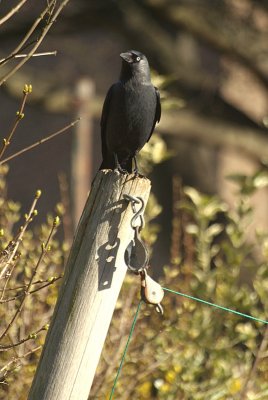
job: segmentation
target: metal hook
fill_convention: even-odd
[[[123,197],[130,202],[131,202],[133,213],[135,214],[131,220],[131,226],[134,230],[138,226],[140,230],[144,227],[145,223],[144,217],[143,214],[145,204],[143,199],[142,198],[138,196],[136,197],[128,194],[124,194]],[[141,204],[140,209],[138,210],[136,210],[136,206],[137,204]],[[140,224],[138,225],[137,226],[136,221],[139,217],[140,219]]]

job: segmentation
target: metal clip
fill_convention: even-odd
[[[143,217],[144,205],[144,201],[141,197],[137,196],[137,197],[127,194],[124,194],[123,196],[127,201],[131,202],[132,210],[134,214],[133,218],[131,220],[131,226],[134,230],[138,225],[140,231],[145,226],[144,215]],[[137,210],[135,206],[139,204],[141,205],[139,209]],[[140,223],[137,222],[137,219],[140,218]]]
[[[147,267],[149,258],[147,249],[145,245],[140,236],[140,232],[145,224],[143,215],[144,207],[144,200],[140,197],[135,197],[124,193],[124,198],[130,202],[131,202],[132,210],[134,214],[131,220],[131,226],[134,231],[134,237],[128,245],[125,251],[124,255],[126,264],[129,269],[134,272],[139,273]],[[140,204],[141,206],[137,211],[137,205]]]
[[[135,229],[134,237],[126,248],[124,256],[127,267],[132,271],[136,273],[140,273],[141,271],[145,269],[148,264],[149,257],[147,249],[144,244],[140,237],[139,233],[139,229],[137,226]]]
[[[158,283],[151,278],[147,273],[146,269],[145,269],[140,273],[141,277],[141,296],[143,300],[147,303],[155,305],[156,311],[162,314],[163,316],[163,308],[161,304],[160,304],[164,296],[164,291],[159,283]]]

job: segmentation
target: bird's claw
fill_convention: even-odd
[[[139,174],[138,168],[134,168],[133,173],[135,176],[135,178],[139,177],[140,178],[144,178],[144,175],[140,173]]]
[[[120,166],[118,166],[113,170],[117,173],[122,174],[128,174],[128,171],[124,169]]]
[[[133,172],[136,178],[137,177],[139,176],[138,168],[136,166],[133,171]]]

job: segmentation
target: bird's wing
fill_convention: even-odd
[[[111,101],[113,89],[114,89],[115,84],[113,84],[108,91],[103,105],[102,113],[100,123],[102,130],[102,132],[106,130],[105,129],[109,112],[109,106]]]
[[[154,130],[157,121],[158,122],[159,122],[161,117],[161,106],[160,97],[160,93],[157,87],[154,87],[156,96],[156,105],[155,116],[151,132],[148,138],[147,142],[149,141]]]
[[[155,123],[160,121],[161,117],[161,106],[160,97],[160,93],[157,87],[155,87],[156,95],[157,99],[156,112],[155,117],[155,121],[154,121]]]

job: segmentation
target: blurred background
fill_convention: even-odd
[[[61,201],[65,208],[60,238],[70,244],[91,184],[101,162],[100,117],[106,91],[119,77],[121,63],[120,52],[134,48],[148,56],[154,84],[159,87],[162,99],[162,117],[155,133],[139,159],[145,173],[151,179],[153,196],[148,208],[148,221],[156,216],[145,235],[146,243],[151,246],[153,268],[164,278],[164,285],[267,319],[268,272],[268,0],[70,0],[37,51],[58,53],[32,58],[0,87],[0,131],[3,139],[11,128],[21,101],[24,84],[32,84],[34,90],[27,100],[24,119],[20,123],[5,157],[60,129],[80,116],[82,120],[65,133],[8,162],[7,197],[22,204],[22,212],[27,209],[36,190],[41,189],[43,194],[38,205],[38,222]],[[264,352],[268,342],[268,328],[234,317],[219,318],[206,308],[201,308],[187,301],[166,298],[164,320],[151,311],[144,311],[131,356],[132,363],[127,363],[123,381],[118,387],[120,399],[182,399],[190,400],[268,399],[268,358],[258,356],[260,348]],[[129,331],[138,289],[133,283],[136,279],[127,278],[119,301],[91,398],[106,398]],[[1,62],[17,45],[49,2],[26,0],[19,12],[0,27],[0,81],[18,61]],[[54,243],[56,261],[47,260],[48,267],[61,273],[66,256],[59,244]],[[58,292],[41,297],[39,323],[45,307],[46,315],[50,316]],[[0,20],[19,0],[0,0]],[[31,357],[24,390],[28,390],[38,358]],[[34,326],[30,319],[33,303],[21,318],[26,328]],[[12,399],[25,399],[20,387],[15,387]],[[18,339],[23,337],[19,326],[13,336]],[[36,246],[26,240],[31,256]],[[1,399],[7,399],[8,388],[5,385]],[[35,37],[41,33],[45,23],[38,26]],[[12,236],[13,222],[5,240]],[[19,283],[23,274],[20,270],[16,277]],[[145,358],[139,363],[141,349]]]

